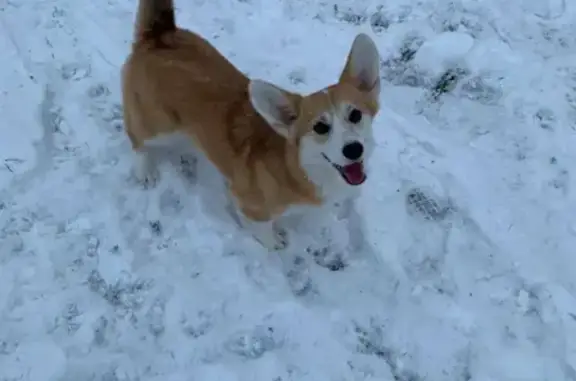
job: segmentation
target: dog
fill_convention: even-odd
[[[375,146],[371,125],[379,110],[380,85],[379,54],[373,40],[366,34],[358,34],[354,39],[338,82],[308,95],[300,95],[260,79],[249,79],[202,36],[177,26],[173,0],[140,0],[136,18],[134,39],[131,50],[122,67],[122,93],[125,130],[131,143],[135,159],[134,174],[141,182],[153,186],[158,179],[157,159],[150,150],[154,145],[175,141],[190,143],[210,160],[224,177],[229,194],[234,202],[243,226],[265,247],[271,250],[281,250],[288,246],[288,235],[274,222],[280,217],[300,208],[320,207],[328,203],[356,198],[359,188],[367,178],[366,164]]]

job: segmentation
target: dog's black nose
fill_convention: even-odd
[[[356,141],[355,141],[345,145],[342,150],[343,156],[348,159],[353,161],[357,160],[362,157],[363,151],[364,150],[363,146],[360,142]]]

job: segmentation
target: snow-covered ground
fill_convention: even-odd
[[[209,214],[194,165],[164,166],[162,182],[153,190],[143,190],[130,179],[131,154],[120,116],[119,69],[130,47],[136,0],[0,0],[0,380],[63,381],[367,380],[426,381],[576,381],[576,126],[576,3],[565,0],[460,0],[417,1],[211,0],[177,1],[179,23],[203,34],[246,73],[305,93],[336,80],[353,37],[362,30],[374,35],[382,57],[383,107],[375,126],[378,145],[359,208],[365,224],[364,251],[342,256],[315,257],[298,248],[284,254],[268,254],[233,226]]]

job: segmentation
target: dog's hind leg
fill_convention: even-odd
[[[143,126],[139,125],[139,117],[125,105],[123,111],[125,130],[131,142],[134,159],[132,173],[137,181],[146,187],[154,187],[159,179],[159,173],[156,159],[145,144],[145,138],[141,133],[136,133],[138,128],[141,132]]]

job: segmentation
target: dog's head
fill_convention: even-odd
[[[367,178],[365,163],[369,158],[374,147],[374,141],[372,131],[372,122],[379,109],[380,83],[379,70],[379,56],[376,46],[370,37],[360,33],[354,40],[338,83],[306,96],[288,92],[264,81],[256,80],[251,81],[249,91],[252,105],[276,132],[298,147],[300,155],[300,164],[313,182],[320,186],[330,186],[336,184],[355,186],[362,184]]]

